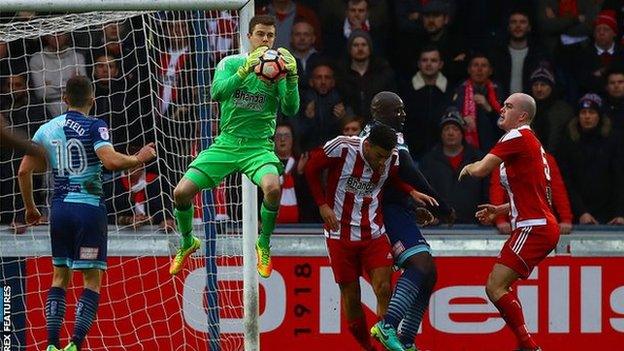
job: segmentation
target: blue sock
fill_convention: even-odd
[[[414,304],[419,294],[419,287],[423,279],[423,275],[420,270],[412,268],[407,268],[399,279],[390,302],[388,310],[384,318],[384,323],[392,326],[396,329],[401,321]]]
[[[49,290],[45,306],[46,325],[48,337],[48,345],[53,345],[58,348],[60,348],[60,343],[59,339],[60,329],[64,319],[66,307],[65,290],[59,287],[51,287]]]
[[[76,307],[76,323],[71,341],[80,349],[81,345],[95,318],[99,301],[99,294],[89,289],[85,288]]]
[[[412,345],[418,332],[424,313],[428,307],[430,298],[432,291],[428,289],[427,290],[423,290],[417,297],[414,304],[408,311],[404,318],[399,331],[399,339],[403,345]]]

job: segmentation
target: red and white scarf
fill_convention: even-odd
[[[465,139],[467,143],[479,149],[479,137],[477,127],[477,107],[474,98],[474,86],[472,81],[470,78],[466,83],[464,98],[464,102],[462,110],[462,115],[466,121]],[[497,98],[493,83],[488,79],[485,84],[487,91],[486,99],[494,111],[499,111],[501,108]],[[469,119],[473,122],[468,121]]]
[[[282,190],[280,202],[280,206],[277,218],[277,223],[299,223],[299,216],[298,207],[295,189],[295,180],[293,174],[296,163],[294,157],[289,157],[285,169],[284,174],[279,178],[282,186]]]

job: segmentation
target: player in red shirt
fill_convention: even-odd
[[[554,156],[546,152],[545,156],[550,170],[553,208],[559,222],[559,230],[561,235],[569,234],[573,227],[572,222],[573,216],[567,191],[557,163]],[[509,201],[507,193],[503,186],[501,185],[499,172],[493,172],[491,175],[489,193],[491,204],[498,205],[505,203]],[[511,234],[511,225],[508,213],[497,216],[494,223],[501,234]]]
[[[533,268],[547,256],[556,246],[559,239],[559,227],[551,208],[550,171],[542,146],[529,126],[535,115],[536,107],[534,99],[527,94],[517,93],[511,95],[504,103],[497,123],[506,133],[483,159],[465,166],[459,176],[460,181],[464,176],[485,177],[497,168],[500,173],[501,183],[508,193],[509,202],[502,205],[483,204],[475,215],[481,222],[491,222],[497,215],[508,213],[511,220],[512,232],[510,237],[504,245],[487,281],[486,292],[489,298],[498,309],[505,321],[517,338],[521,351],[532,351],[541,350],[528,332],[524,319],[521,306],[512,292],[511,286],[519,279],[527,279]]]
[[[421,203],[432,203],[432,198],[415,190],[398,178],[398,153],[396,149],[397,140],[396,131],[385,125],[377,125],[371,129],[367,138],[340,136],[326,143],[324,147],[313,152],[306,166],[305,172],[309,187],[324,221],[324,231],[331,265],[336,281],[340,286],[342,302],[351,333],[365,350],[373,350],[361,302],[359,278],[365,271],[369,276],[377,299],[377,315],[382,316],[386,313],[391,295],[391,279],[393,259],[383,223],[380,201],[384,184],[386,180]],[[320,178],[324,169],[328,169],[327,190],[323,191]]]

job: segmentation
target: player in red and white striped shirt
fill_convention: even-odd
[[[380,204],[383,186],[387,180],[404,192],[408,193],[417,201],[431,201],[428,196],[418,192],[398,178],[398,153],[395,147],[397,142],[396,131],[385,125],[376,125],[366,138],[340,136],[326,143],[323,148],[313,152],[306,166],[306,176],[309,187],[325,223],[324,230],[330,261],[336,282],[339,284],[346,317],[351,332],[365,350],[373,350],[360,299],[359,277],[366,271],[369,275],[378,303],[377,314],[382,317],[387,309],[391,294],[392,257],[389,242],[385,232]],[[321,183],[321,174],[324,169],[328,169],[327,190],[323,191]]]
[[[467,176],[484,177],[497,168],[500,173],[501,183],[508,193],[509,202],[498,206],[489,204],[481,205],[476,217],[483,222],[491,222],[499,214],[508,213],[511,219],[512,232],[510,237],[504,245],[487,281],[486,291],[489,298],[499,310],[507,324],[517,337],[521,351],[534,351],[540,349],[528,332],[524,320],[521,306],[512,292],[511,286],[519,279],[527,279],[533,268],[547,256],[556,246],[559,239],[559,227],[551,208],[550,171],[543,148],[530,126],[535,114],[536,107],[534,99],[529,95],[518,93],[511,95],[505,102],[497,123],[506,133],[482,160],[465,166],[460,173],[459,178]]]

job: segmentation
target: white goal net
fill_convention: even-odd
[[[147,142],[156,142],[159,159],[146,167],[128,172],[104,172],[103,176],[109,224],[109,257],[96,321],[87,336],[83,349],[96,350],[243,350],[243,271],[241,239],[241,178],[233,175],[218,188],[196,197],[195,230],[199,236],[205,236],[205,247],[187,262],[187,268],[174,279],[168,273],[169,260],[178,243],[178,235],[172,231],[172,191],[196,154],[212,142],[218,131],[218,105],[210,100],[209,89],[213,71],[221,57],[239,52],[239,12],[232,10],[191,11],[121,12],[102,12],[47,14],[24,12],[0,14],[0,113],[12,128],[31,137],[41,124],[64,111],[61,95],[66,81],[74,75],[86,75],[94,81],[96,101],[91,115],[106,121],[116,150],[131,154]],[[26,227],[16,176],[22,154],[2,149],[0,157],[1,174],[0,213],[0,297],[4,297],[3,317],[9,316],[12,350],[43,350],[47,345],[44,308],[52,271],[47,226]],[[76,272],[67,294],[67,308],[60,341],[65,346],[72,333],[76,301],[82,290],[82,279]],[[46,218],[52,190],[48,173],[35,175],[35,200]]]

